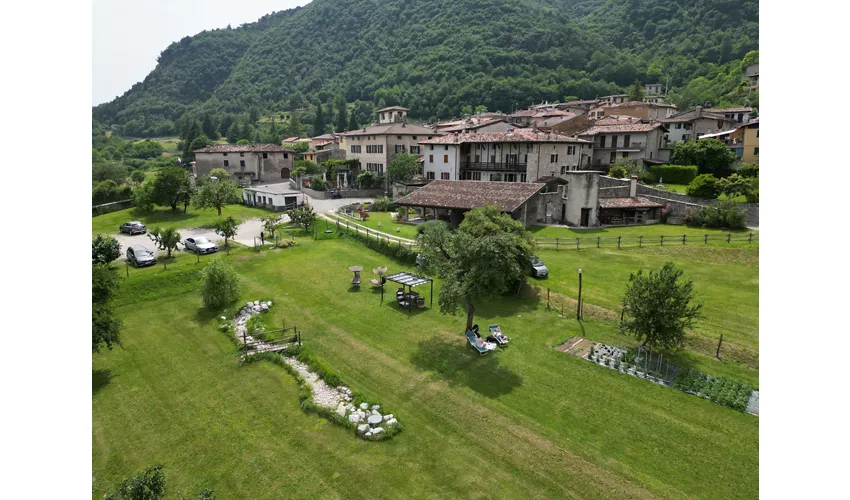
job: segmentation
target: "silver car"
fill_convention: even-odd
[[[531,276],[538,278],[543,278],[548,277],[548,269],[539,258],[535,256],[530,256],[531,270]]]
[[[156,264],[157,260],[153,252],[140,245],[131,245],[126,252],[126,256],[129,263],[135,267],[142,267]]]
[[[216,252],[218,249],[217,245],[204,237],[198,237],[194,238],[186,238],[183,243],[186,250],[201,254],[207,254]]]

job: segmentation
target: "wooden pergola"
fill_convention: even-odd
[[[425,284],[430,282],[430,303],[429,307],[433,307],[433,280],[429,278],[405,271],[402,271],[388,276],[385,278],[389,281],[401,284],[402,288],[407,287],[407,292],[403,292],[405,297],[409,314],[410,315],[412,308],[412,302],[409,297],[413,287]]]

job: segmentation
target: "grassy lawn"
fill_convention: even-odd
[[[365,226],[369,228],[404,238],[413,239],[417,238],[416,224],[406,223],[398,223],[391,219],[391,212],[373,212],[369,211],[369,217],[366,221],[362,221],[344,216],[336,217],[342,221],[347,221]]]
[[[200,210],[190,206],[187,214],[183,214],[182,206],[178,207],[178,213],[173,213],[170,208],[164,208],[158,207],[150,213],[141,213],[134,208],[113,212],[92,218],[92,234],[102,233],[107,234],[117,233],[120,225],[126,222],[136,220],[143,222],[150,230],[157,226],[174,226],[179,229],[184,228],[201,228],[212,227],[218,219],[232,216],[240,222],[248,219],[266,216],[274,212],[259,208],[242,205],[229,205],[223,208],[221,217],[219,217],[216,210]]]
[[[702,364],[717,365],[729,370],[729,364],[710,360],[715,353],[719,335],[724,334],[722,358],[740,365],[732,374],[749,379],[758,386],[759,340],[758,333],[759,281],[758,248],[688,245],[681,244],[662,247],[634,248],[589,248],[585,250],[555,250],[548,247],[538,250],[537,254],[551,271],[548,279],[535,282],[541,287],[559,291],[567,297],[576,298],[578,294],[577,269],[583,269],[582,297],[585,303],[603,308],[599,315],[611,317],[615,321],[619,317],[621,302],[630,274],[642,268],[659,270],[665,262],[671,261],[684,272],[684,276],[694,281],[697,300],[703,304],[704,317],[687,341],[687,348],[701,354]],[[618,343],[629,344],[621,336]]]
[[[202,487],[211,487],[218,498],[455,498],[459,497],[540,498],[648,498],[659,497],[752,498],[758,495],[758,418],[602,368],[549,347],[576,333],[592,337],[609,336],[613,321],[559,319],[535,297],[526,295],[477,304],[478,324],[499,323],[513,340],[510,347],[480,358],[465,343],[462,317],[443,316],[436,310],[416,311],[411,318],[367,286],[351,292],[349,265],[389,266],[391,272],[403,269],[399,264],[350,240],[314,241],[300,238],[297,247],[258,253],[238,249],[229,256],[243,280],[242,300],[272,298],[272,322],[296,323],[311,348],[352,387],[389,408],[404,422],[405,431],[388,443],[368,443],[354,438],[348,431],[299,410],[295,380],[280,367],[267,363],[239,366],[232,343],[215,328],[215,314],[201,310],[194,256],[180,256],[164,271],[161,266],[131,271],[117,299],[117,312],[124,322],[123,348],[93,356],[93,498],[99,498],[124,477],[150,464],[163,462],[171,495],[193,495]],[[633,258],[651,263],[662,257],[632,251]],[[565,256],[590,258],[591,252],[560,253]],[[601,287],[588,277],[588,294]],[[588,268],[589,277],[602,271]]]
[[[565,226],[533,226],[528,229],[535,238],[574,238],[579,237],[583,239],[587,237],[589,242],[596,237],[639,236],[656,238],[661,235],[675,237],[680,237],[684,234],[695,237],[707,234],[711,236],[727,235],[730,231],[734,235],[745,235],[751,232],[757,234],[758,230],[726,230],[695,228],[682,225],[653,224],[650,225],[603,228],[590,228],[578,229]]]

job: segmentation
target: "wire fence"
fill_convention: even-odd
[[[634,236],[628,235],[624,236],[559,238],[536,238],[535,242],[538,248],[553,247],[557,250],[564,249],[599,248],[603,246],[620,248],[627,247],[632,247],[698,244],[728,244],[736,243],[759,244],[759,235],[755,233],[728,233],[726,234],[683,235]]]

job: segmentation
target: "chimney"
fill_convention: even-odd
[[[701,117],[703,108],[702,106],[696,106],[695,109],[695,114],[697,118]]]
[[[634,175],[632,175],[630,180],[629,191],[629,197],[634,198],[636,198],[637,192],[637,181],[638,177]]]

